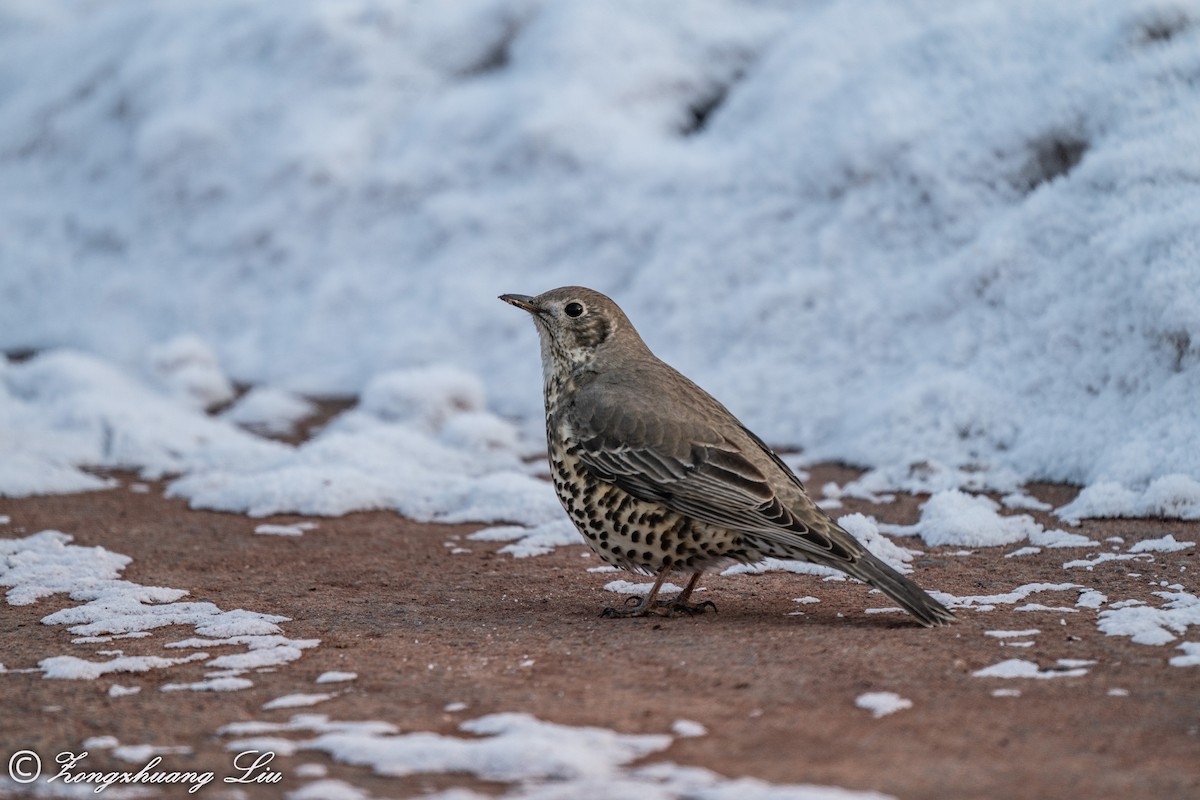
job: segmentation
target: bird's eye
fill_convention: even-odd
[[[582,304],[578,302],[570,302],[565,306],[564,310],[568,317],[576,318],[582,315],[584,311],[584,308]]]

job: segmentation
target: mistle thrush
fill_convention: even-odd
[[[753,563],[769,557],[800,560],[832,567],[881,590],[926,626],[947,625],[955,616],[918,586],[881,561],[812,502],[799,479],[769,447],[704,390],[652,354],[621,309],[610,298],[584,287],[564,287],[533,297],[506,293],[501,299],[530,313],[540,336],[549,457],[555,490],[565,509],[595,552],[610,565],[658,577],[649,593],[636,606],[604,610],[609,617],[701,611],[713,603],[688,603],[703,570],[732,562]],[[655,599],[663,581],[673,572],[691,573],[681,594],[668,601]]]

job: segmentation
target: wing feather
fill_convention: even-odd
[[[745,436],[723,436],[708,425],[668,419],[656,408],[647,404],[627,413],[614,402],[592,397],[587,406],[590,413],[572,415],[571,426],[581,445],[578,454],[584,465],[597,478],[616,485],[639,499],[657,502],[678,513],[716,525],[753,534],[797,550],[812,552],[824,559],[856,560],[858,555],[823,530],[806,523],[780,496],[774,485],[803,487],[797,478],[760,439],[739,426]]]

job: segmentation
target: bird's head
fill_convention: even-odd
[[[624,347],[645,348],[640,337],[620,307],[604,294],[582,287],[563,287],[548,291],[535,297],[515,294],[500,295],[501,300],[531,313],[541,340],[544,366],[548,369],[553,366],[571,373],[590,368],[598,354]]]

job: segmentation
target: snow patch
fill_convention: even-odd
[[[287,436],[293,433],[298,422],[316,413],[317,408],[313,403],[294,393],[271,387],[253,387],[220,415],[222,419],[247,429],[268,435]]]
[[[336,697],[337,693],[299,693],[279,697],[267,702],[262,706],[263,710],[287,709],[311,706]]]
[[[1178,552],[1195,546],[1195,542],[1186,541],[1184,542],[1176,541],[1173,535],[1168,534],[1158,539],[1151,539],[1139,541],[1129,548],[1129,553],[1156,552]]]
[[[645,583],[636,583],[624,580],[615,580],[604,585],[604,590],[621,594],[634,595],[647,595],[653,586],[653,582]],[[660,588],[660,593],[679,593],[684,588],[669,582],[664,582]]]
[[[1046,530],[1029,515],[1004,516],[998,513],[1000,505],[986,496],[969,494],[957,489],[950,489],[933,494],[921,507],[921,517],[917,524],[910,526],[883,525],[879,527],[886,532],[904,535],[919,535],[929,546],[952,546],[985,547],[1005,545],[1028,540],[1036,547],[1076,547],[1096,544],[1085,537],[1059,530]]]
[[[1083,667],[1074,667],[1064,664],[1054,668],[1043,670],[1034,662],[1021,659],[1009,659],[976,671],[971,674],[976,677],[988,677],[1010,679],[1049,679],[1067,677],[1079,677],[1087,674],[1089,670]]]
[[[155,629],[179,625],[192,626],[199,638],[164,645],[192,649],[228,645],[246,647],[248,652],[211,657],[206,651],[179,657],[118,655],[106,661],[92,661],[69,655],[44,658],[38,664],[46,678],[93,680],[110,673],[143,672],[199,661],[220,669],[276,666],[299,658],[302,650],[316,645],[318,640],[294,640],[283,637],[278,624],[289,619],[240,609],[225,612],[213,603],[183,601],[186,590],[146,586],[118,578],[131,559],[100,547],[83,547],[71,544],[72,536],[56,531],[44,531],[19,539],[0,540],[0,586],[8,586],[7,601],[13,605],[27,605],[54,594],[66,594],[76,603],[42,618],[46,625],[63,624],[86,641],[101,641],[120,636],[146,636]],[[252,685],[249,680],[240,680],[236,688]],[[218,684],[227,688],[234,685],[227,681]]]
[[[855,705],[859,708],[867,710],[872,712],[873,717],[878,718],[913,707],[912,701],[892,692],[870,692],[858,696],[855,701]]]
[[[1200,626],[1200,598],[1183,591],[1153,593],[1167,601],[1161,606],[1113,604],[1107,609],[1100,612],[1097,624],[1099,630],[1108,635],[1130,637],[1135,643],[1147,645],[1162,645],[1173,641],[1180,636],[1186,634],[1190,626]]]
[[[285,525],[269,524],[260,524],[255,527],[254,534],[296,537],[301,536],[307,531],[316,529],[319,525],[314,522],[309,521]]]
[[[398,776],[417,774],[467,775],[477,779],[514,784],[511,791],[501,796],[517,799],[550,794],[565,797],[735,797],[753,800],[784,797],[805,800],[885,800],[885,795],[806,785],[775,785],[750,778],[729,779],[703,768],[660,762],[640,767],[629,767],[633,762],[666,749],[675,739],[665,734],[627,735],[599,728],[557,725],[520,713],[498,713],[466,721],[459,726],[465,737],[425,732],[398,733],[393,725],[380,722],[336,722],[323,715],[301,714],[284,723],[250,721],[226,725],[219,733],[230,738],[227,750],[272,749],[284,755],[308,750],[322,752],[341,763],[369,767],[379,775]],[[284,733],[292,736],[309,734],[312,738],[283,738]]]
[[[682,738],[692,738],[704,736],[708,734],[708,729],[701,723],[690,720],[682,719],[674,721],[671,730],[676,736]]]
[[[355,672],[335,671],[327,671],[318,676],[315,682],[319,684],[355,681],[359,675]]]
[[[1156,517],[1200,520],[1200,480],[1188,474],[1173,473],[1155,478],[1141,492],[1126,488],[1123,484],[1113,481],[1098,482],[1085,488],[1074,501],[1056,510],[1056,514],[1067,521],[1088,518]]]

